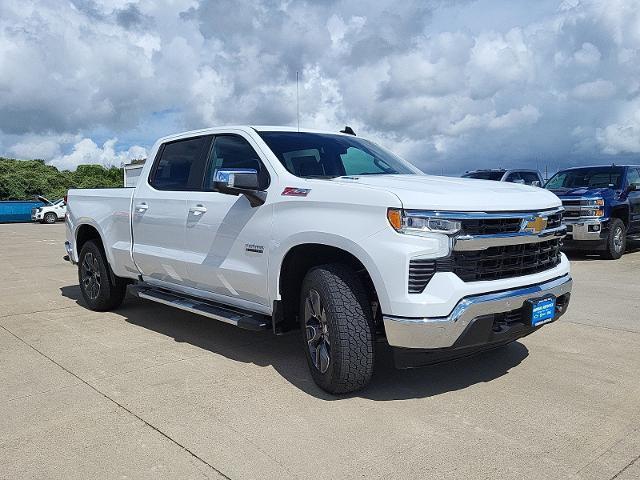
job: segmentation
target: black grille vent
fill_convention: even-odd
[[[509,233],[514,233],[519,232],[522,220],[522,218],[492,218],[488,219],[466,219],[462,221],[462,228],[463,234],[470,235],[485,235]]]
[[[466,282],[486,280],[495,280],[533,274],[553,268],[560,263],[560,249],[561,243],[560,239],[553,239],[538,243],[493,247],[479,251],[458,251],[453,253],[453,272]]]
[[[548,220],[546,229],[550,229],[559,227],[563,224],[562,223],[563,214],[561,212],[548,216],[547,219]]]
[[[449,256],[444,258],[434,259],[416,259],[410,260],[409,270],[408,293],[422,293],[434,274],[438,271],[452,271],[453,262]]]

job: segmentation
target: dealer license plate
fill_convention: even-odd
[[[555,316],[556,299],[547,297],[547,298],[531,301],[531,322],[532,326],[537,326],[552,321]]]

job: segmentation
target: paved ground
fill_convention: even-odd
[[[575,288],[569,313],[559,322],[504,349],[473,358],[414,371],[397,371],[387,364],[390,355],[381,348],[378,372],[368,390],[347,398],[335,398],[317,389],[308,375],[297,336],[278,337],[242,331],[221,323],[131,298],[116,313],[96,314],[82,307],[75,269],[62,261],[64,225],[0,225],[0,478],[233,478],[509,478],[640,479],[640,252],[629,254],[615,263],[579,257],[573,261]]]

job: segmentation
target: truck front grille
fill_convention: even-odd
[[[410,259],[408,289],[408,293],[422,293],[436,272],[454,272],[462,281],[469,282],[510,278],[538,273],[553,268],[559,264],[561,260],[560,250],[561,244],[561,239],[556,238],[537,243],[510,245],[495,247],[477,251],[454,251],[451,256],[437,259]]]
[[[472,218],[462,220],[462,233],[465,235],[490,235],[516,233],[520,231],[525,215],[520,216],[500,218]],[[562,222],[562,212],[558,212],[547,216],[547,224],[546,229],[550,229],[560,227]]]
[[[521,227],[522,218],[493,218],[489,219],[466,219],[462,221],[462,230],[465,235],[488,235],[519,232]]]
[[[552,268],[558,265],[561,259],[560,252],[561,240],[557,238],[537,243],[491,247],[487,249],[478,251],[454,251],[452,255],[453,263],[452,271],[464,281],[468,282],[486,280],[495,280],[522,276],[541,272]]]

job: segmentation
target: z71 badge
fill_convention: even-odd
[[[284,196],[291,196],[306,197],[309,193],[312,190],[308,189],[293,187],[285,187],[281,195]]]

